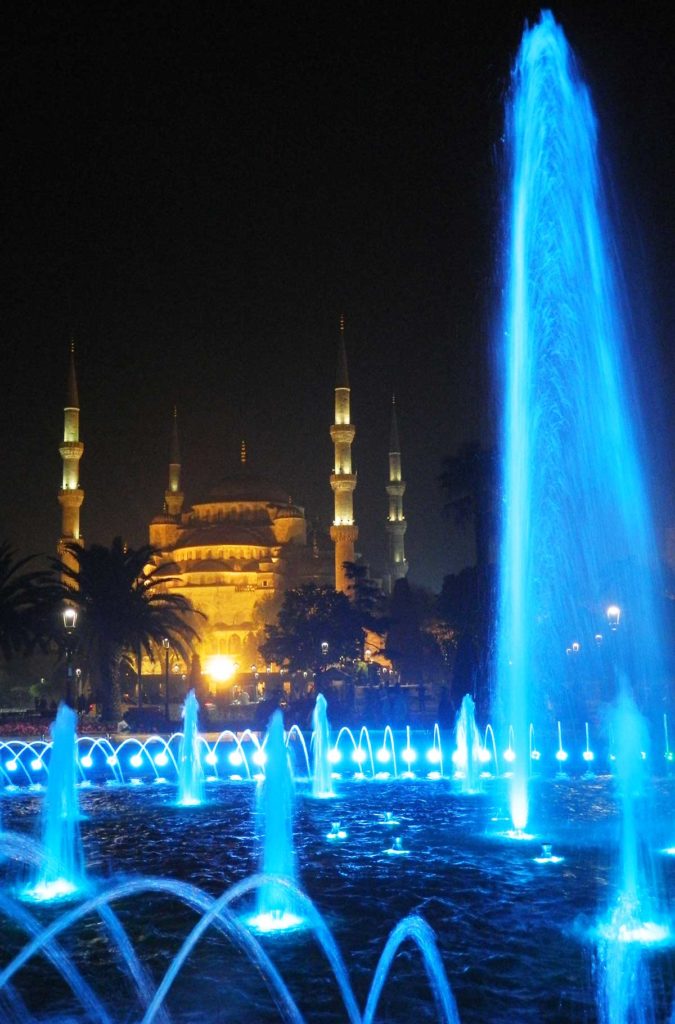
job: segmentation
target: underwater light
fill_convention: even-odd
[[[15,772],[18,768],[18,761],[14,758],[9,760],[5,763],[5,767],[8,772]]]
[[[511,763],[516,760],[516,755],[512,748],[509,747],[503,754],[503,758],[506,762]]]
[[[36,771],[41,771],[44,767],[44,763],[39,757],[32,760],[30,764],[31,770]]]
[[[205,756],[204,760],[207,764],[212,766],[217,763],[217,757],[214,751],[209,751]]]
[[[80,759],[80,763],[82,767],[87,768],[91,768],[93,763],[91,755],[87,754]]]
[[[486,748],[481,748],[478,755],[480,762],[485,764],[490,762],[492,756],[490,751]]]
[[[112,767],[118,766],[118,757],[114,754],[110,754],[106,759],[107,764]]]
[[[338,748],[334,746],[328,753],[327,757],[330,764],[336,764],[340,762],[342,758],[342,756]]]
[[[234,750],[229,754],[228,759],[229,763],[234,767],[240,767],[243,762],[243,758],[241,752],[238,750]],[[264,761],[256,761],[255,754],[253,759],[256,764],[264,764]],[[215,762],[215,754],[214,756],[214,764]]]
[[[248,926],[254,930],[263,934],[283,932],[301,927],[304,923],[304,919],[296,915],[286,911],[270,911],[272,912],[261,913],[250,918],[247,921]]]
[[[667,752],[666,752],[664,756],[667,761],[672,762],[674,758],[673,752],[669,751]]]
[[[562,749],[560,749],[556,752],[555,757],[559,762],[563,762],[567,761],[568,757],[568,753]]]
[[[265,752],[261,747],[253,753],[252,758],[253,763],[260,767],[264,766],[267,761],[267,756]]]
[[[396,855],[400,856],[402,855],[406,855],[410,852],[403,847],[403,841],[401,837],[395,837],[391,848],[385,851],[388,855]]]
[[[366,752],[360,747],[356,748],[352,755],[353,760],[358,764],[363,764],[366,759]]]
[[[541,754],[539,750],[535,749],[533,749],[530,754],[531,760],[535,761],[539,761],[541,757]]]
[[[641,922],[637,921],[628,923],[622,923],[617,925],[612,921],[598,928],[600,935],[607,940],[625,943],[637,943],[641,945],[653,945],[665,943],[670,939],[670,931],[668,927],[651,921]]]
[[[331,826],[331,830],[327,833],[326,838],[330,840],[343,839],[347,838],[347,832],[341,828],[341,822],[332,822]]]
[[[381,763],[389,763],[391,756],[390,752],[386,747],[382,747],[378,749],[376,755],[376,759]]]
[[[587,762],[592,762],[594,759],[594,755],[593,751],[589,750],[585,750],[582,754],[583,759]]]
[[[428,761],[432,764],[438,764],[441,759],[441,754],[440,750],[436,747],[432,747],[427,753],[426,757]]]
[[[159,752],[154,759],[156,765],[160,767],[166,766],[168,762],[167,754],[163,751]]]
[[[415,762],[417,758],[417,752],[413,748],[407,747],[402,752],[401,756],[405,763],[409,765]]]
[[[460,749],[455,749],[451,755],[451,759],[454,765],[460,765],[463,763],[464,759],[462,755],[459,750]]]
[[[22,895],[27,899],[37,902],[47,902],[66,898],[74,894],[78,888],[76,884],[69,880],[64,878],[60,878],[52,881],[41,881],[33,887],[24,891]]]
[[[141,767],[142,761],[142,756],[138,753],[135,754],[130,757],[130,765],[135,768]]]
[[[552,844],[543,844],[542,846],[540,855],[533,858],[534,862],[539,864],[560,863],[565,859],[552,853]]]

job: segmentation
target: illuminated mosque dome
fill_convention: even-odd
[[[206,618],[200,626],[201,639],[198,652],[207,673],[209,663],[218,664],[227,656],[243,670],[258,662],[257,648],[265,625],[274,620],[281,596],[289,587],[312,580],[322,583],[332,582],[332,551],[328,541],[320,545],[307,525],[304,509],[293,502],[289,490],[250,469],[242,446],[242,463],[184,511],[180,482],[180,457],[174,436],[164,511],[150,523],[150,543],[161,551],[158,574],[166,577],[168,589],[184,595]]]

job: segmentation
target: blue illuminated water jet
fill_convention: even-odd
[[[524,828],[528,817],[528,728],[547,728],[564,710],[583,722],[583,700],[614,698],[619,667],[642,705],[648,705],[661,683],[661,636],[654,575],[657,558],[637,442],[637,410],[620,306],[615,248],[604,206],[597,152],[597,127],[590,100],[562,31],[547,11],[538,24],[525,32],[514,69],[507,121],[509,180],[505,218],[503,335],[500,370],[503,380],[502,455],[503,518],[501,539],[497,658],[497,714],[504,728],[511,724],[514,738],[510,808],[515,828]],[[602,653],[594,652],[596,692],[574,675],[601,625],[611,604],[621,609],[621,624],[610,622],[610,635]]]
[[[259,791],[262,816],[263,838],[261,869],[264,876],[275,876],[297,885],[293,831],[293,783],[284,736],[283,716],[281,710],[276,710],[270,719],[265,745],[265,776]],[[256,916],[250,919],[250,925],[263,932],[283,931],[298,926],[302,921],[295,909],[291,889],[270,879],[258,889]]]
[[[178,803],[183,806],[198,806],[203,802],[204,794],[204,776],[201,762],[200,749],[201,744],[198,728],[199,705],[194,690],[190,690],[184,703],[183,714],[183,734],[180,745],[178,760]]]
[[[456,772],[461,781],[462,791],[466,793],[476,793],[480,788],[480,775],[482,767],[481,755],[482,751],[480,735],[475,718],[475,705],[472,697],[467,693],[462,700],[455,724],[455,751],[453,756]]]
[[[313,767],[312,790],[313,796],[320,798],[329,798],[334,796],[332,780],[332,767],[329,759],[330,749],[330,728],[327,716],[327,701],[323,695],[318,693],[312,718],[313,730]]]
[[[76,784],[76,730],[77,714],[63,702],[59,707],[56,718],[51,727],[52,746],[48,780],[42,815],[42,841],[46,856],[45,860],[32,884],[23,894],[26,898],[38,901],[48,901],[71,896],[83,887],[85,876],[79,823],[80,818]]]

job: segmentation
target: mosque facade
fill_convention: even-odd
[[[199,623],[200,640],[196,648],[203,670],[217,681],[224,681],[235,671],[254,672],[262,668],[258,651],[265,625],[274,622],[286,590],[311,581],[349,592],[343,563],[357,560],[356,545],[358,534],[353,498],[357,480],[351,450],[356,431],[352,421],[343,316],[340,325],[334,423],[329,427],[334,449],[334,463],[329,478],[334,497],[334,516],[329,536],[308,525],[304,510],[282,486],[253,472],[242,440],[238,468],[190,506],[186,506],[181,479],[182,470],[177,411],[173,414],[167,482],[162,511],[149,523],[149,542],[156,551],[156,572],[165,579],[166,589],[186,597],[205,618]],[[71,346],[63,441],[59,449],[63,464],[63,485],[58,497],[62,509],[59,553],[71,541],[81,542],[80,511],[85,496],[79,482],[79,463],[84,448],[79,436],[79,402],[73,351]],[[403,512],[404,490],[395,406],[393,402],[389,454],[388,511],[385,523],[388,555],[382,582],[387,591],[408,571],[403,544],[407,524]],[[157,673],[158,663],[143,668]]]

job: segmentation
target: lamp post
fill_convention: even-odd
[[[78,667],[75,671],[77,698],[77,708],[78,714],[81,714],[83,710],[82,691],[82,670]]]
[[[77,621],[77,611],[73,606],[69,605],[64,609],[63,618],[65,637],[66,669],[65,702],[69,707],[73,707],[73,666],[72,662],[73,650],[73,639]]]
[[[169,639],[165,637],[162,641],[162,645],[165,653],[165,664],[164,668],[165,684],[165,719],[166,717],[167,727],[169,723],[169,666],[170,644]]]

